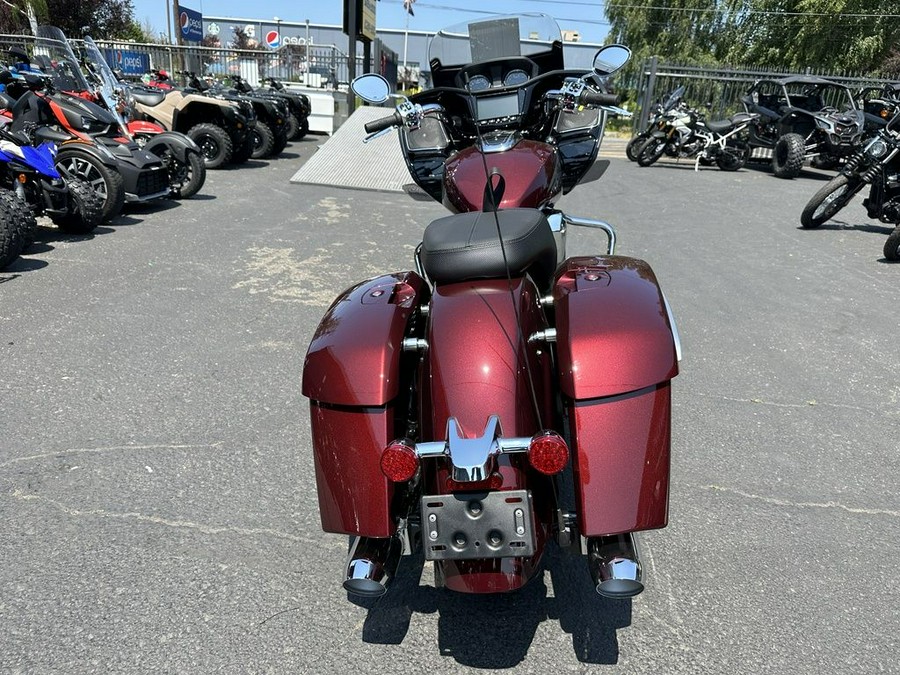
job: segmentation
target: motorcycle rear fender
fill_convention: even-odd
[[[670,381],[678,372],[677,342],[667,306],[651,268],[644,261],[620,256],[570,258],[565,262],[557,276],[553,291],[556,319],[559,378],[571,425],[580,531],[585,537],[664,527],[667,523],[670,452]]]
[[[200,155],[200,150],[196,143],[186,135],[176,132],[163,132],[156,135],[146,143],[143,149],[155,155],[157,150],[168,149],[173,153],[178,161],[184,163],[188,163],[188,154],[192,152]]]
[[[390,510],[394,486],[381,474],[380,465],[381,452],[394,437],[394,404],[399,392],[400,356],[409,319],[428,292],[423,280],[412,271],[377,277],[355,286],[340,295],[326,312],[315,333],[307,353],[303,372],[302,393],[311,400],[311,420],[314,460],[321,521],[323,531],[373,537],[389,537],[397,527]]]

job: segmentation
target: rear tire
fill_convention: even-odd
[[[241,164],[249,160],[253,152],[254,146],[252,134],[248,134],[243,143],[235,148],[232,155],[231,164]]]
[[[63,231],[70,234],[87,234],[93,231],[103,220],[103,201],[101,196],[94,192],[88,183],[78,178],[70,178],[65,181],[69,192],[68,212],[64,215],[51,216],[51,220]]]
[[[300,140],[304,138],[308,134],[309,130],[309,123],[307,117],[299,121],[299,130],[297,134],[292,140]]]
[[[806,148],[804,139],[800,134],[790,133],[779,138],[773,150],[772,163],[774,175],[780,178],[794,178],[800,175],[805,159]]]
[[[888,237],[884,246],[883,252],[886,259],[893,262],[900,261],[900,226],[897,226],[894,230]]]
[[[63,147],[58,153],[56,160],[56,166],[66,179],[77,178],[86,182],[94,192],[98,193],[103,200],[102,215],[102,222],[110,221],[120,214],[125,202],[125,191],[123,178],[118,171],[109,167],[91,154]]]
[[[292,113],[288,113],[285,124],[287,131],[286,135],[289,140],[295,140],[295,136],[300,132],[299,122],[296,116]]]
[[[251,155],[252,159],[260,159],[268,157],[273,154],[275,143],[275,138],[274,134],[268,125],[258,120],[257,120],[250,133],[253,140],[253,149]]]
[[[188,130],[187,135],[200,147],[204,160],[205,168],[210,169],[219,169],[231,159],[233,148],[231,140],[225,130],[215,124],[201,123]]]
[[[802,227],[806,229],[816,228],[832,218],[849,203],[853,196],[859,192],[865,184],[857,180],[852,186],[849,179],[846,175],[839,174],[833,178],[815,193],[803,210],[800,218]]]

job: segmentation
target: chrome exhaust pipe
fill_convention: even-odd
[[[608,598],[621,599],[633,597],[645,590],[642,581],[642,568],[634,532],[625,534],[588,538],[588,566],[597,591],[601,595]]]
[[[385,593],[396,575],[402,551],[402,543],[397,536],[386,538],[354,537],[347,560],[346,575],[343,586],[347,592],[364,597],[379,597]]]

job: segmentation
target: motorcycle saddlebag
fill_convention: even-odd
[[[408,322],[426,288],[423,280],[413,272],[402,272],[369,280],[344,291],[329,308],[316,330],[306,356],[303,372],[302,393],[309,398],[315,471],[322,527],[324,531],[374,537],[390,537],[396,526],[389,514],[394,486],[381,474],[380,463],[382,451],[395,436],[394,407],[399,393],[400,357]]]
[[[580,533],[592,537],[667,526],[670,453],[670,381],[678,372],[676,342],[668,309],[651,268],[644,261],[620,256],[569,258],[558,271],[553,291],[556,316],[559,381],[570,421]]]

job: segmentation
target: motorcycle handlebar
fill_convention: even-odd
[[[366,132],[372,134],[402,123],[402,119],[399,113],[396,111],[390,116],[373,121],[365,124],[364,127]]]
[[[582,102],[590,105],[603,106],[618,106],[621,98],[616,94],[611,94],[593,91],[586,88],[581,97]]]

